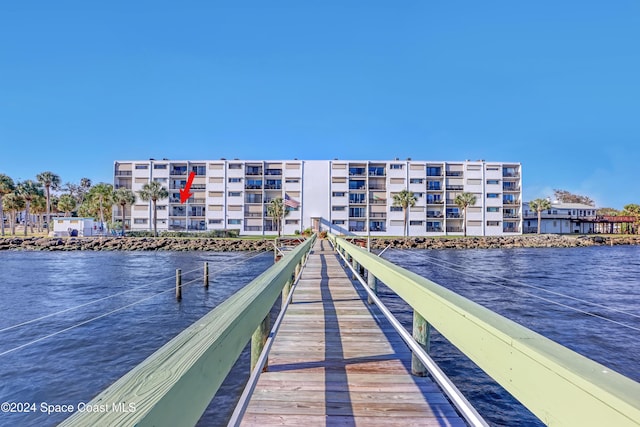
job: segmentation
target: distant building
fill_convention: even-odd
[[[596,216],[597,208],[586,204],[570,203],[552,202],[551,209],[542,211],[541,214],[541,228],[540,232],[543,234],[548,233],[560,234],[571,233],[591,233],[595,232],[594,224],[596,220]],[[523,205],[524,233],[536,233],[538,225],[538,213],[530,208],[527,201]]]
[[[169,190],[169,198],[158,202],[158,229],[194,231],[236,229],[243,235],[263,235],[277,233],[273,219],[267,215],[267,203],[276,198],[282,198],[290,213],[284,219],[283,234],[291,234],[309,227],[315,230],[327,230],[338,234],[392,236],[403,235],[403,208],[393,206],[393,195],[404,189],[414,192],[418,202],[409,211],[409,235],[461,235],[463,231],[462,211],[454,203],[455,197],[463,192],[476,194],[477,203],[467,209],[467,234],[472,235],[505,235],[522,234],[521,185],[521,164],[475,161],[418,161],[397,159],[392,161],[306,160],[267,161],[231,160],[172,161],[164,160],[116,161],[114,165],[114,186],[128,188],[136,192],[151,180],[158,181]],[[151,203],[139,201],[125,210],[125,225],[132,230],[150,230],[153,226]],[[190,171],[196,173],[190,190],[195,194],[185,204],[181,204],[179,190],[185,186]],[[122,218],[121,208],[114,207],[114,218]]]

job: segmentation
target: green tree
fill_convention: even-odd
[[[114,203],[114,193],[112,184],[100,183],[91,188],[87,194],[85,202],[89,202],[89,211],[93,214],[92,216],[99,218],[103,228],[106,222],[110,222],[112,214],[111,210]]]
[[[599,208],[597,211],[597,216],[616,216],[620,215],[620,211],[614,208],[604,207],[603,208]]]
[[[58,204],[58,209],[64,212],[66,217],[68,217],[72,211],[76,208],[77,204],[76,199],[70,194],[64,194],[60,196]]]
[[[37,181],[43,186],[45,190],[46,202],[46,217],[48,222],[50,222],[51,204],[51,196],[50,191],[59,189],[61,183],[61,179],[58,175],[50,171],[46,171],[37,175]]]
[[[273,222],[276,226],[278,233],[278,237],[282,236],[281,235],[281,226],[284,218],[289,214],[289,210],[286,207],[282,198],[273,199],[267,207],[267,216],[272,218]]]
[[[47,203],[46,201],[46,197],[42,195],[37,195],[39,196],[34,197],[31,203],[31,210],[34,215],[36,215],[37,221],[37,228],[38,232],[43,232],[43,214],[45,214],[47,209],[46,208]]]
[[[560,202],[565,203],[576,203],[583,204],[591,206],[595,206],[595,202],[590,198],[586,196],[574,194],[568,191],[559,189],[554,189],[554,198]]]
[[[537,213],[538,220],[537,229],[537,234],[541,234],[541,215],[542,211],[547,210],[551,208],[551,202],[547,199],[543,199],[539,198],[533,200],[529,202],[529,208]]]
[[[640,227],[638,227],[638,223],[640,223],[640,205],[636,204],[628,204],[623,207],[622,216],[630,216],[635,218],[634,224],[628,232],[633,233],[640,229]]]
[[[463,236],[467,236],[467,208],[475,204],[477,200],[475,195],[467,192],[463,192],[455,197],[454,202],[458,207],[462,209],[463,215]]]
[[[404,189],[398,193],[393,195],[393,206],[398,206],[403,208],[404,218],[404,230],[403,230],[405,238],[408,236],[408,220],[409,208],[415,206],[417,199],[413,192]]]
[[[30,213],[31,201],[38,196],[42,196],[43,192],[40,184],[32,180],[26,180],[18,183],[17,188],[18,193],[22,196],[25,201],[25,216],[24,235],[27,236],[27,226],[30,222],[33,234],[33,225],[30,219]]]
[[[125,188],[118,188],[114,193],[114,197],[115,203],[119,205],[122,213],[122,236],[126,235],[125,234],[125,209],[126,205],[132,206],[136,201],[136,197],[132,190]]]
[[[152,181],[152,182],[145,184],[142,189],[138,191],[138,194],[143,201],[152,201],[153,217],[154,236],[157,237],[157,201],[167,198],[169,194],[166,188],[163,187],[160,183],[156,181]]]
[[[3,201],[3,209],[10,212],[11,218],[11,231],[12,235],[15,235],[15,229],[17,221],[17,213],[25,208],[25,202],[23,198],[18,193],[14,192],[8,194],[4,196]]]
[[[14,192],[15,188],[15,184],[12,178],[4,174],[0,174],[0,221],[1,235],[4,236],[5,234],[4,216],[3,207],[3,197],[10,194]]]

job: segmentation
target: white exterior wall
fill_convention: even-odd
[[[520,164],[478,161],[450,162],[397,160],[389,161],[351,160],[277,161],[219,160],[197,161],[148,160],[117,162],[114,171],[114,183],[129,187],[136,193],[150,180],[159,180],[169,189],[170,198],[158,202],[158,231],[175,229],[175,224],[185,224],[199,227],[203,224],[207,230],[237,229],[244,235],[272,235],[277,233],[266,213],[267,199],[288,196],[300,204],[299,209],[290,211],[283,224],[283,234],[291,234],[312,226],[312,218],[321,218],[321,229],[343,234],[367,235],[366,226],[371,226],[370,235],[404,235],[402,210],[393,211],[393,195],[405,189],[412,190],[417,197],[416,205],[409,212],[409,235],[462,234],[463,225],[462,212],[452,201],[462,191],[476,194],[477,203],[467,209],[467,235],[487,235],[520,234],[522,230],[521,183],[521,169]],[[197,191],[187,206],[179,203],[179,189],[174,187],[188,177],[169,174],[175,165],[186,165],[188,170],[197,165],[204,165],[206,173],[193,181],[205,187],[204,191]],[[151,204],[139,201],[131,209],[131,230],[151,230],[153,226]],[[262,188],[246,189],[247,179],[262,180]],[[281,182],[281,189],[265,189],[267,179]],[[247,175],[247,165],[263,168],[260,175]],[[350,179],[357,185],[366,184],[361,190],[349,190]],[[281,175],[266,175],[267,168],[283,171]],[[183,206],[187,212],[186,216],[175,216]],[[350,167],[359,172],[350,177]],[[192,212],[202,212],[202,216],[192,216]]]

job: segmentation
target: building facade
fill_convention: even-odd
[[[563,203],[555,201],[551,203],[551,209],[540,211],[540,231],[542,234],[549,233],[557,234],[576,233],[582,234],[595,232],[597,227],[593,227],[597,219],[597,208],[593,206],[576,203]],[[523,203],[523,233],[536,233],[538,226],[538,213],[530,208],[528,202]]]
[[[463,234],[463,216],[461,210],[454,202],[455,197],[463,192],[474,193],[477,203],[467,209],[467,235],[501,235],[522,233],[521,164],[475,161],[456,162],[400,160],[386,161],[316,160],[255,161],[243,160],[224,160],[182,161],[149,159],[142,161],[116,161],[114,167],[114,186],[129,188],[136,192],[152,179],[159,182],[169,190],[169,198],[158,202],[158,230],[194,231],[236,229],[245,235],[277,234],[275,222],[267,215],[267,205],[274,199],[282,197],[289,211],[282,224],[282,233],[289,234],[309,228],[353,235],[404,235],[404,213],[401,207],[393,206],[393,195],[405,189],[413,192],[418,201],[408,212],[409,234],[413,236]],[[126,207],[125,224],[131,230],[148,230],[153,227],[151,204],[139,200],[132,208]],[[192,171],[196,173],[190,190],[195,194],[184,204],[180,203],[179,190],[185,186],[188,176]],[[114,218],[120,218],[122,214],[117,206],[114,210]]]

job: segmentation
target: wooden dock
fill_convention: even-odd
[[[328,241],[317,240],[269,355],[269,371],[261,375],[242,421],[243,426],[393,426],[465,426],[466,424],[435,384],[428,378],[411,376],[411,354],[396,332],[376,307],[367,303],[362,290],[357,290],[341,266]]]

